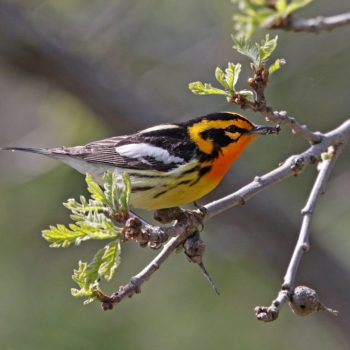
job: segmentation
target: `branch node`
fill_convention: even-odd
[[[310,251],[310,244],[306,242],[304,242],[301,246],[301,248],[305,253]]]
[[[307,215],[313,215],[314,211],[313,209],[309,208],[304,208],[301,210],[301,214],[306,216]]]
[[[304,165],[304,161],[305,161],[303,157],[296,157],[298,158],[294,158],[294,160],[292,162],[291,169],[294,173],[294,176],[297,176],[303,169]]]
[[[130,282],[134,288],[134,292],[137,294],[141,292],[140,283],[140,279],[138,277],[134,276],[132,278],[131,276]],[[132,295],[132,293],[130,293],[129,296],[130,298]]]
[[[289,293],[291,288],[291,286],[289,282],[284,282],[281,287],[281,290],[285,291]]]
[[[271,322],[277,319],[279,314],[279,310],[278,309],[274,307],[258,306],[254,308],[256,317],[259,321],[267,322]]]
[[[255,176],[254,179],[254,181],[260,183],[261,181],[261,177],[259,176]]]

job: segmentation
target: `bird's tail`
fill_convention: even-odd
[[[45,155],[49,156],[52,155],[52,150],[46,148],[42,148],[24,147],[2,147],[1,146],[0,151],[4,150],[13,151],[20,151],[34,153]]]

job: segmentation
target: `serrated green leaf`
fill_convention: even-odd
[[[225,70],[225,80],[227,84],[229,90],[233,92],[235,91],[235,86],[238,80],[241,70],[241,65],[240,63],[234,64],[230,62],[229,61],[228,66]]]
[[[87,173],[86,176],[85,180],[87,184],[87,188],[93,199],[102,203],[105,203],[105,196],[103,191],[99,185],[94,181],[91,175]]]
[[[259,55],[261,64],[265,63],[274,51],[276,49],[277,45],[278,36],[276,34],[275,38],[274,38],[270,40],[269,38],[269,34],[266,34],[265,39],[263,39],[258,47],[259,51]]]
[[[229,87],[226,82],[225,79],[225,75],[224,71],[219,67],[216,67],[215,73],[215,77],[218,82],[226,89],[230,88]]]
[[[65,248],[69,246],[73,243],[77,245],[83,241],[89,239],[85,232],[81,232],[80,230],[72,230],[67,228],[63,225],[58,224],[57,226],[50,226],[49,229],[42,231],[42,237],[50,243],[50,247],[57,248],[61,247]]]
[[[121,229],[115,226],[110,218],[106,217],[105,214],[94,211],[90,211],[82,220],[80,216],[71,215],[71,217],[79,220],[74,223],[70,224],[68,229],[65,225],[50,226],[48,230],[43,230],[42,233],[43,238],[50,243],[50,247],[54,247],[56,248],[61,247],[65,248],[73,244],[78,245],[82,242],[92,239],[98,240],[109,239],[119,236]]]
[[[203,84],[202,82],[198,81],[197,82],[193,82],[189,83],[188,87],[194,94],[199,95],[209,95],[213,94],[222,95],[227,95],[226,91],[224,91],[224,90],[212,87],[212,85],[207,83]]]
[[[232,47],[240,53],[250,58],[256,67],[258,67],[260,63],[259,49],[257,45],[253,45],[249,39],[246,37],[242,36],[238,38],[233,38],[235,45]]]
[[[270,75],[278,70],[283,67],[286,63],[285,59],[278,59],[271,65],[270,66],[268,70]]]
[[[120,197],[120,209],[123,211],[127,211],[129,206],[129,202],[131,193],[131,182],[129,177],[127,173],[125,171],[122,175],[123,185],[122,191]]]
[[[112,210],[114,212],[126,212],[128,209],[131,192],[131,185],[129,177],[126,172],[122,174],[122,176],[115,174],[117,173],[109,172],[104,175],[104,194],[108,205]]]
[[[235,29],[239,36],[243,35],[249,39],[258,27],[262,27],[265,22],[271,21],[271,18],[277,14],[276,10],[268,7],[265,0],[261,0],[257,1],[239,1],[239,10],[243,13],[239,14],[234,14],[233,19],[235,25]]]
[[[285,16],[287,16],[299,9],[311,3],[314,0],[294,0],[289,4],[288,5],[285,10]]]
[[[89,199],[89,201],[88,201],[84,198],[86,197],[80,196],[80,203],[78,202],[74,199],[68,199],[67,202],[63,203],[64,206],[71,211],[72,211],[74,217],[78,217],[82,218],[83,217],[87,214],[92,211],[101,212],[108,212],[108,207],[97,201]]]
[[[71,279],[80,287],[80,289],[74,288],[71,289],[71,294],[76,297],[87,297],[86,304],[94,300],[96,291],[99,290],[99,282],[101,278],[108,280],[110,280],[120,263],[120,240],[116,240],[111,242],[97,252],[90,263],[83,262],[79,261],[78,269],[75,269]]]
[[[115,240],[117,241],[112,242],[104,247],[104,251],[98,271],[99,276],[103,277],[107,281],[111,280],[116,269],[119,266],[120,262],[120,244],[119,240]]]

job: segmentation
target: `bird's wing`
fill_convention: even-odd
[[[66,155],[74,158],[78,158],[87,162],[108,164],[115,167],[139,170],[154,170],[164,172],[171,170],[186,162],[184,158],[175,154],[167,147],[163,147],[157,139],[157,145],[153,144],[145,138],[134,138],[130,137],[124,138],[117,137],[113,138],[94,142],[87,145],[69,148],[61,148],[53,150],[53,153],[60,154],[64,153]],[[171,141],[169,138],[165,142],[174,144],[181,142],[175,139]]]

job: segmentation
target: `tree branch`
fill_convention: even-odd
[[[185,243],[185,241],[203,225],[203,218],[204,216],[203,211],[199,210],[191,211],[187,211],[178,209],[172,212],[176,221],[171,228],[164,228],[164,235],[172,236],[175,231],[177,236],[171,238],[164,246],[160,253],[141,271],[130,279],[130,282],[124,286],[120,287],[118,291],[109,296],[104,295],[100,292],[97,292],[96,296],[102,303],[102,307],[104,310],[108,310],[112,309],[114,305],[122,301],[126,297],[131,297],[135,294],[140,293],[142,284],[148,280],[160,267],[166,260],[177,248]]]
[[[265,322],[269,322],[277,319],[280,310],[287,301],[294,302],[292,298],[295,288],[296,275],[302,258],[304,254],[309,251],[310,247],[309,241],[311,224],[315,208],[320,195],[324,193],[329,177],[338,157],[343,150],[343,146],[339,146],[333,153],[330,159],[325,160],[320,163],[320,170],[305,206],[301,211],[303,218],[298,240],[288,266],[281,289],[278,294],[277,298],[273,301],[270,307],[262,307],[260,306],[255,309],[257,319]],[[311,305],[313,309],[306,309],[304,304],[304,314],[323,309],[328,309],[319,304],[316,303]],[[306,286],[302,291],[308,293],[309,291]],[[315,292],[311,290],[314,296]]]
[[[339,27],[344,26],[350,23],[350,12],[341,14],[327,17],[320,16],[313,18],[306,19],[300,18],[295,18],[291,16],[286,19],[286,21],[280,21],[271,25],[267,26],[267,28],[276,29],[280,29],[288,31],[299,32],[304,32],[315,33],[317,34],[322,31],[329,31]]]

